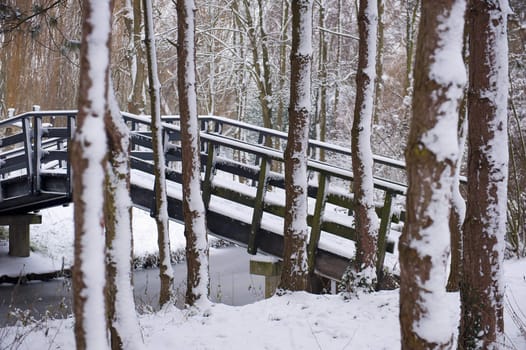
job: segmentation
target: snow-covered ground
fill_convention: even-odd
[[[147,349],[271,349],[400,349],[398,310],[398,289],[360,296],[346,301],[340,295],[312,295],[305,293],[293,293],[242,306],[230,306],[222,304],[213,304],[198,312],[170,308],[139,316],[142,334]],[[56,208],[42,211],[43,224],[32,226],[31,240],[34,250],[30,258],[7,258],[7,245],[0,246],[0,275],[24,272],[42,272],[61,268],[63,259],[67,267],[72,260],[72,208]],[[39,320],[29,324],[0,329],[0,349],[74,349],[73,318],[43,322]],[[505,261],[506,298],[506,342],[501,349],[526,349],[526,329],[518,326],[521,321],[524,328],[526,321],[526,260]],[[134,251],[137,256],[152,254],[156,251],[155,224],[148,214],[134,209]],[[459,311],[458,294],[450,294],[444,307],[450,316],[442,322],[457,327]],[[171,241],[173,250],[183,248],[184,238],[180,225],[171,225]]]

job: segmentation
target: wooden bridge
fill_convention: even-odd
[[[202,193],[207,210],[207,223],[210,234],[247,247],[251,255],[258,251],[281,258],[283,249],[284,183],[282,150],[287,138],[285,133],[215,116],[201,117]],[[72,201],[72,177],[67,147],[75,131],[76,111],[34,111],[15,116],[0,122],[0,225],[11,224],[15,227],[28,227],[35,220],[32,212],[55,206],[66,205]],[[311,228],[308,252],[310,269],[320,275],[338,280],[342,275],[353,253],[354,232],[352,215],[353,197],[349,190],[352,179],[350,149],[318,141],[310,140],[309,175],[309,224]],[[134,206],[151,211],[154,207],[152,142],[149,117],[121,113],[131,132],[131,196]],[[167,163],[168,207],[170,219],[182,221],[181,186],[181,154],[179,121],[177,117],[164,117],[165,154]],[[377,207],[380,223],[379,249],[378,256],[379,266],[383,266],[385,252],[393,251],[395,240],[389,240],[391,223],[403,218],[403,214],[394,215],[393,204],[396,196],[405,194],[406,187],[402,183],[375,176],[374,184],[379,200]],[[375,155],[375,174],[385,173],[403,180],[405,163]],[[11,230],[10,239],[21,239],[19,230]],[[318,160],[323,153],[325,161]],[[22,226],[12,223],[21,222]]]

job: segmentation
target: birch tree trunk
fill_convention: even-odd
[[[106,281],[105,254],[104,217],[103,213],[105,168],[107,160],[107,149],[104,119],[109,110],[108,105],[108,95],[111,27],[111,15],[110,0],[91,0],[84,3],[83,24],[80,67],[79,110],[75,135],[72,145],[71,154],[73,174],[73,193],[75,226],[73,282],[73,306],[75,318],[75,330],[76,349],[89,349],[100,350],[109,348],[108,340],[104,293]]]
[[[205,209],[200,190],[200,157],[199,128],[197,108],[195,50],[195,4],[193,0],[177,0],[178,31],[178,91],[180,99],[181,133],[181,143],[183,158],[183,211],[185,226],[187,269],[188,273],[187,279],[186,305],[198,305],[207,302],[209,288],[208,255],[209,250],[207,239]]]
[[[415,66],[415,88],[412,107],[413,116],[406,153],[408,184],[406,209],[407,217],[399,245],[400,261],[400,324],[403,350],[436,349],[451,349],[454,329],[443,324],[445,316],[443,307],[447,297],[445,289],[450,241],[448,222],[453,180],[458,153],[457,131],[459,107],[466,79],[466,75],[462,57],[462,34],[465,6],[465,0],[423,0],[417,44]]]
[[[309,117],[311,105],[311,84],[312,42],[312,1],[306,0],[292,0],[292,37],[291,60],[291,79],[288,140],[284,155],[285,161],[285,179],[286,201],[284,224],[284,241],[283,264],[280,287],[287,290],[305,290],[308,286],[307,250],[306,252],[308,230],[307,221],[307,155],[309,124]]]
[[[160,107],[161,101],[160,90],[161,86],[158,77],[157,58],[154,31],[152,9],[152,0],[143,0],[145,24],[145,41],[147,53],[148,68],[149,88],[151,111],[151,120],[152,140],[154,157],[155,197],[155,218],[157,226],[159,254],[160,262],[160,276],[161,286],[159,298],[159,303],[161,307],[174,298],[173,284],[174,274],[170,259],[170,248],[166,185],[165,161],[163,141],[163,128],[162,130]]]
[[[110,111],[105,117],[105,122],[109,148],[109,162],[107,166],[105,199],[106,253],[107,284],[106,291],[107,320],[110,333],[110,343],[112,349],[143,349],[140,329],[135,309],[132,280],[132,256],[133,252],[132,231],[132,202],[130,196],[130,162],[129,158],[130,144],[130,137],[128,129],[123,120],[112,88],[110,83],[109,99]]]
[[[354,269],[357,274],[351,288],[360,287],[373,291],[376,283],[376,261],[379,221],[375,211],[373,177],[373,157],[371,145],[372,121],[373,116],[376,72],[376,58],[378,18],[377,0],[360,0],[358,19],[359,33],[359,49],[358,68],[356,78],[357,89],[353,123],[351,134],[352,167],[354,176],[353,189],[355,205],[356,249],[356,254],[354,264]]]
[[[508,87],[508,71],[507,16],[510,11],[506,0],[470,0],[468,12],[469,18],[468,26],[470,55],[469,59],[468,136],[469,151],[468,156],[468,192],[466,218],[464,225],[463,254],[463,275],[461,283],[461,318],[459,336],[459,349],[501,349],[504,345],[503,296],[502,265],[505,245],[508,162],[507,107]]]

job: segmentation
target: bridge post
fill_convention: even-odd
[[[41,215],[31,214],[25,214],[23,215],[17,215],[0,217],[0,226],[9,226],[9,255],[17,257],[28,257],[30,254],[30,224],[41,224],[42,220]]]
[[[262,157],[260,167],[258,180],[258,184],[256,196],[254,203],[254,208],[252,218],[252,222],[249,237],[247,250],[249,254],[256,254],[258,248],[258,244],[257,237],[260,229],[264,208],[265,196],[267,191],[268,179],[268,174],[270,170],[270,161],[266,157]]]
[[[40,180],[41,167],[42,145],[42,117],[39,115],[33,115],[33,153],[32,151],[33,158],[32,160],[33,164],[32,185],[33,183],[32,191],[36,194],[40,193],[41,179]],[[38,108],[34,108],[35,111],[37,111],[41,108],[38,105]]]
[[[321,233],[321,227],[323,223],[323,218],[325,206],[329,184],[329,178],[325,173],[320,173],[318,187],[317,191],[315,208],[311,228],[311,232],[308,247],[308,268],[309,274],[313,274],[315,269],[315,265],[316,253]]]
[[[202,194],[204,205],[206,210],[208,210],[209,204],[211,199],[212,191],[212,184],[215,171],[215,167],[216,157],[218,154],[218,150],[216,146],[210,141],[207,145],[207,160],[206,164],[205,175],[203,185]]]
[[[250,273],[256,275],[264,276],[265,280],[265,298],[270,298],[274,294],[279,283],[281,272],[281,262],[276,258],[265,256],[253,256],[250,261]]]
[[[392,217],[392,209],[393,199],[397,195],[389,191],[385,191],[385,195],[380,224],[379,231],[377,247],[377,264],[376,268],[377,272],[377,281],[380,285],[383,278],[383,271],[385,255],[387,247],[387,238],[389,231],[391,223]]]

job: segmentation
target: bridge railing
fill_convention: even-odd
[[[280,151],[284,150],[288,136],[286,132],[270,129],[223,117],[217,116],[200,116],[201,126],[201,130],[207,133],[212,133],[258,145]],[[351,164],[351,158],[350,141],[348,147],[343,147],[332,143],[309,139],[310,159],[320,159],[320,154],[324,154],[330,164],[339,166],[343,168],[350,168]],[[373,161],[375,166],[381,166],[389,169],[387,173],[401,179],[405,179],[405,162],[379,155],[373,155]],[[164,116],[162,120],[178,125],[179,120],[179,116]],[[402,181],[397,184],[404,185],[406,181]],[[386,181],[394,182],[387,179],[383,179]],[[260,159],[255,159],[256,163]],[[248,157],[239,157],[245,159]]]
[[[63,194],[64,190],[63,186],[57,187],[58,182],[53,180],[57,177],[65,177],[67,184],[67,188],[71,189],[71,168],[68,160],[67,145],[74,132],[76,111],[34,111],[21,114],[9,119],[0,121],[0,176],[5,179],[1,184],[1,198],[6,199],[20,197],[27,193],[38,194]],[[22,176],[26,181],[18,181]],[[47,170],[53,169],[52,174]]]
[[[212,116],[200,117],[202,125],[201,141],[204,145],[203,162],[206,162],[203,184],[203,197],[208,207],[212,194],[254,207],[252,217],[248,252],[255,253],[259,245],[258,236],[264,212],[284,217],[284,204],[266,200],[268,185],[284,190],[284,181],[283,166],[271,167],[272,163],[284,164],[282,148],[286,144],[287,134],[276,130],[272,130],[225,118]],[[328,220],[323,214],[328,203],[352,213],[354,204],[349,184],[353,181],[353,175],[350,169],[350,149],[319,141],[311,140],[308,145],[314,150],[308,161],[308,169],[315,175],[309,183],[308,194],[314,201],[314,210],[308,218],[311,229],[309,247],[309,265],[312,270],[316,265],[315,261],[316,251],[323,231],[352,240],[356,238],[352,224],[346,225]],[[392,242],[388,242],[387,238],[392,220],[400,218],[393,215],[395,196],[405,195],[406,188],[404,184],[375,176],[374,181],[375,189],[382,194],[381,202],[376,205],[380,221],[378,265],[383,266],[385,251],[393,249]],[[250,179],[256,187],[256,195],[244,195],[214,180],[214,174],[218,171],[236,175],[240,178]],[[330,160],[322,161],[315,158],[322,151],[349,158],[348,168],[331,164]],[[406,171],[404,162],[374,155],[374,162],[401,171]],[[248,156],[239,158],[252,160],[250,162],[236,161],[224,155],[233,155],[236,151]],[[179,119],[176,115],[162,119],[176,125]],[[240,135],[249,132],[253,133],[252,137],[240,139]],[[333,187],[329,185],[339,182],[340,186]],[[347,184],[345,188],[341,188],[342,183]],[[275,145],[281,145],[278,149]]]
[[[202,126],[200,137],[202,145],[202,185],[204,202],[208,209],[213,204],[212,196],[220,197],[253,208],[249,221],[250,229],[247,245],[250,253],[254,254],[262,244],[259,239],[265,216],[284,217],[284,162],[282,148],[287,138],[287,134],[220,117],[208,116],[200,118]],[[0,122],[0,132],[5,131],[0,140],[0,175],[9,177],[1,181],[3,199],[30,194],[62,193],[66,196],[71,196],[71,171],[67,154],[67,146],[74,133],[76,111],[33,111]],[[330,234],[352,240],[356,239],[351,218],[335,219],[324,214],[330,206],[332,211],[352,214],[354,203],[349,183],[353,181],[350,162],[338,165],[332,164],[330,157],[323,161],[315,157],[321,151],[330,152],[343,157],[350,157],[350,149],[317,141],[310,141],[313,156],[308,159],[308,168],[313,175],[307,186],[311,204],[308,220],[311,228],[309,246],[309,269],[323,273],[332,267],[319,265],[316,260],[323,235]],[[375,189],[383,195],[376,206],[380,221],[378,264],[382,267],[386,250],[392,250],[387,239],[392,220],[397,218],[393,214],[393,201],[396,196],[405,195],[406,185],[376,176],[374,183]],[[130,128],[132,145],[131,158],[132,168],[153,174],[153,157],[149,117],[123,113],[123,118]],[[181,183],[181,168],[180,131],[177,117],[165,117],[163,125],[163,130],[166,160],[171,165],[167,171],[167,179]],[[245,186],[250,190],[240,190],[220,176],[221,173],[240,179],[247,179],[253,187]],[[403,171],[404,163],[375,155],[375,163]],[[249,162],[233,158],[236,153],[245,155]],[[238,137],[248,133],[253,133],[252,137]],[[58,183],[66,183],[66,188],[59,187]],[[52,180],[61,176],[62,182]],[[12,177],[16,178],[25,180],[16,182]],[[342,189],[341,183],[347,184]],[[273,162],[279,166],[272,167]]]

